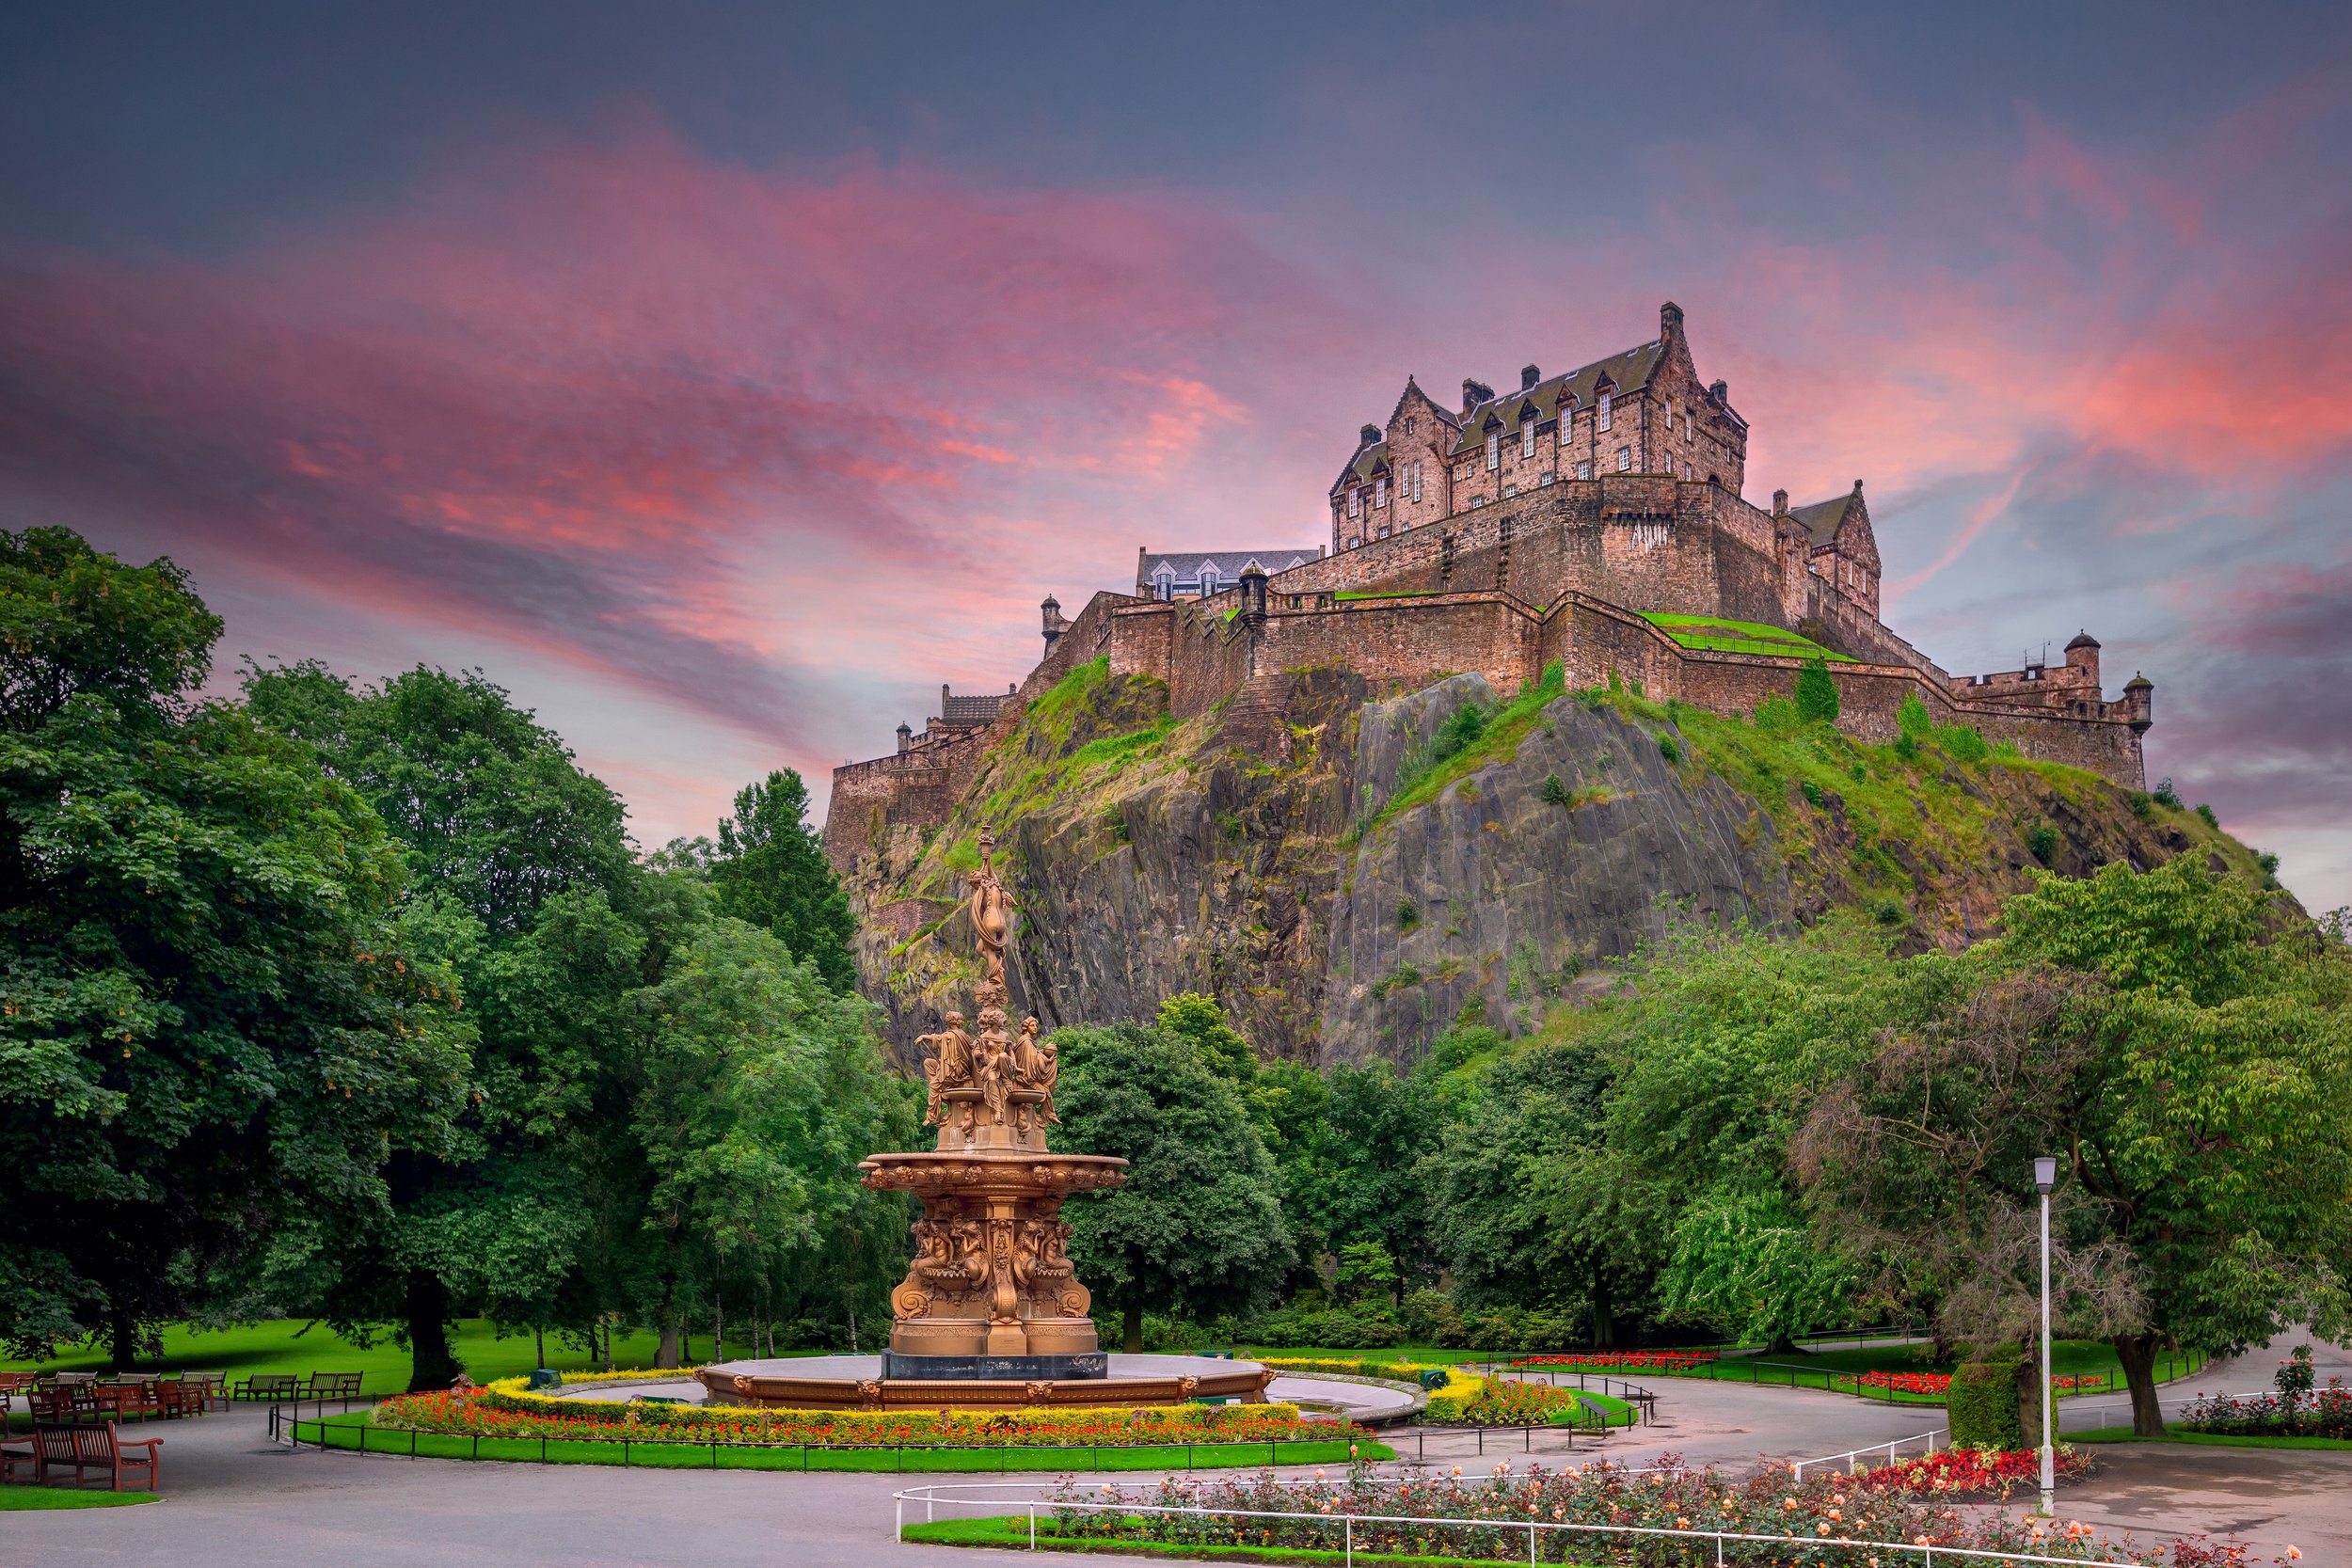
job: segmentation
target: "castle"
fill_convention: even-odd
[[[1795,508],[1776,490],[1769,512],[1742,498],[1748,431],[1723,380],[1701,382],[1677,306],[1663,305],[1656,340],[1554,377],[1526,366],[1513,393],[1466,379],[1458,412],[1439,406],[1409,377],[1385,426],[1366,424],[1329,491],[1330,546],[1140,555],[1134,592],[1097,592],[1074,620],[1051,596],[1042,603],[1043,657],[1013,692],[974,699],[943,692],[942,712],[919,734],[901,724],[897,752],[835,769],[824,844],[844,872],[892,826],[942,824],[994,730],[1080,662],[1105,657],[1112,671],[1163,680],[1178,719],[1195,717],[1300,667],[1343,664],[1380,688],[1408,690],[1450,673],[1476,672],[1507,693],[1559,661],[1571,688],[1634,680],[1649,694],[1731,713],[1788,693],[1800,667],[1820,657],[1840,688],[1839,727],[1876,743],[1895,740],[1904,699],[1916,695],[1938,724],[1968,724],[2027,757],[2064,762],[2141,788],[2141,737],[2153,721],[2153,683],[2137,675],[2113,701],[2104,695],[2098,641],[2084,633],[2066,644],[2062,663],[1973,676],[1949,674],[1879,621],[1881,564],[1860,481],[1847,494]]]

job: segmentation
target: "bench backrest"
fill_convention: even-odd
[[[36,1445],[42,1461],[71,1465],[102,1462],[111,1465],[119,1454],[113,1423],[78,1423],[63,1425],[43,1425],[33,1428]]]
[[[267,1374],[252,1377],[250,1386],[256,1396],[294,1396],[302,1392],[303,1381],[298,1374]]]
[[[358,1372],[312,1373],[310,1392],[313,1396],[336,1397],[359,1394],[364,1373]]]

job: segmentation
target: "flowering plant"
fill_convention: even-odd
[[[1305,1418],[1295,1405],[1032,1408],[1008,1411],[947,1410],[840,1411],[654,1404],[639,1402],[561,1400],[497,1390],[452,1391],[404,1396],[384,1402],[370,1417],[375,1426],[436,1433],[539,1438],[667,1440],[780,1445],[1078,1447],[1353,1440],[1369,1434],[1352,1424]]]
[[[2312,1393],[2235,1396],[2223,1394],[2200,1396],[2182,1415],[2179,1424],[2192,1432],[2242,1435],[2315,1436],[2352,1439],[2352,1392],[2338,1378],[2330,1378],[2326,1387]]]
[[[1743,1568],[1819,1563],[1837,1568],[1916,1568],[1914,1553],[1880,1557],[1871,1546],[1942,1546],[2056,1558],[2202,1568],[2243,1558],[2244,1548],[2181,1542],[2159,1547],[2104,1534],[2087,1525],[2029,1520],[1901,1484],[1878,1484],[1868,1476],[1819,1475],[1798,1482],[1785,1465],[1766,1465],[1741,1473],[1694,1468],[1667,1454],[1651,1469],[1633,1469],[1603,1462],[1559,1470],[1501,1462],[1486,1474],[1380,1477],[1359,1464],[1341,1479],[1285,1485],[1271,1475],[1168,1478],[1155,1487],[1064,1486],[1054,1496],[1057,1537],[1153,1541],[1198,1552],[1230,1551],[1233,1546],[1527,1561],[1533,1549],[1544,1560],[1667,1564],[1714,1558]],[[1690,1532],[1684,1543],[1578,1530],[1592,1525]],[[1137,1506],[1187,1512],[1137,1513]]]
[[[1509,1364],[1521,1367],[1556,1366],[1613,1370],[1624,1369],[1672,1371],[1681,1370],[1718,1360],[1717,1352],[1643,1351],[1635,1352],[1597,1352],[1524,1356]]]
[[[1866,1386],[1883,1387],[1913,1394],[1942,1396],[1947,1393],[1952,1380],[1950,1373],[1913,1372],[1896,1372],[1874,1370],[1859,1375],[1855,1382]],[[2106,1388],[2109,1381],[2099,1374],[2054,1375],[2050,1378],[2051,1388],[2062,1391],[2085,1388]]]

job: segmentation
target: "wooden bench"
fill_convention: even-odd
[[[124,1471],[145,1469],[150,1489],[159,1484],[159,1449],[163,1439],[125,1442],[119,1438],[115,1423],[109,1421],[37,1427],[33,1430],[37,1480],[45,1481],[51,1468],[72,1470],[78,1488],[84,1471],[96,1470],[109,1474],[112,1489],[119,1492]],[[143,1457],[135,1450],[145,1449]]]
[[[316,1400],[332,1399],[350,1400],[360,1396],[364,1372],[312,1372],[309,1386],[300,1397]]]
[[[303,1379],[297,1374],[260,1374],[242,1379],[233,1386],[232,1397],[248,1401],[270,1400],[294,1400],[304,1396]]]
[[[35,1424],[54,1424],[97,1418],[101,1411],[93,1386],[84,1384],[72,1385],[37,1386],[28,1392],[27,1402]]]

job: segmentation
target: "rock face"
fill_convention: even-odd
[[[1822,732],[1770,736],[1745,721],[1596,693],[1522,696],[1507,705],[1476,674],[1377,701],[1355,673],[1325,668],[1255,678],[1220,710],[1178,727],[1166,719],[1166,690],[1147,679],[1075,675],[1025,716],[1009,715],[982,769],[937,832],[897,828],[856,865],[861,990],[882,1006],[900,1059],[970,980],[962,874],[977,830],[993,828],[1021,923],[1009,979],[1015,1006],[1058,1023],[1151,1018],[1165,996],[1191,990],[1215,994],[1263,1054],[1410,1062],[1455,1021],[1475,1018],[1516,1034],[1611,982],[1598,967],[1686,918],[1788,928],[1851,906],[1918,946],[1973,942],[2039,862],[2075,875],[2115,859],[2151,866],[2206,836],[2225,858],[2245,850],[2087,773],[1994,759],[1962,765],[1930,747],[1904,760]],[[1439,762],[1449,721],[1469,705],[1493,717],[1486,735]]]

